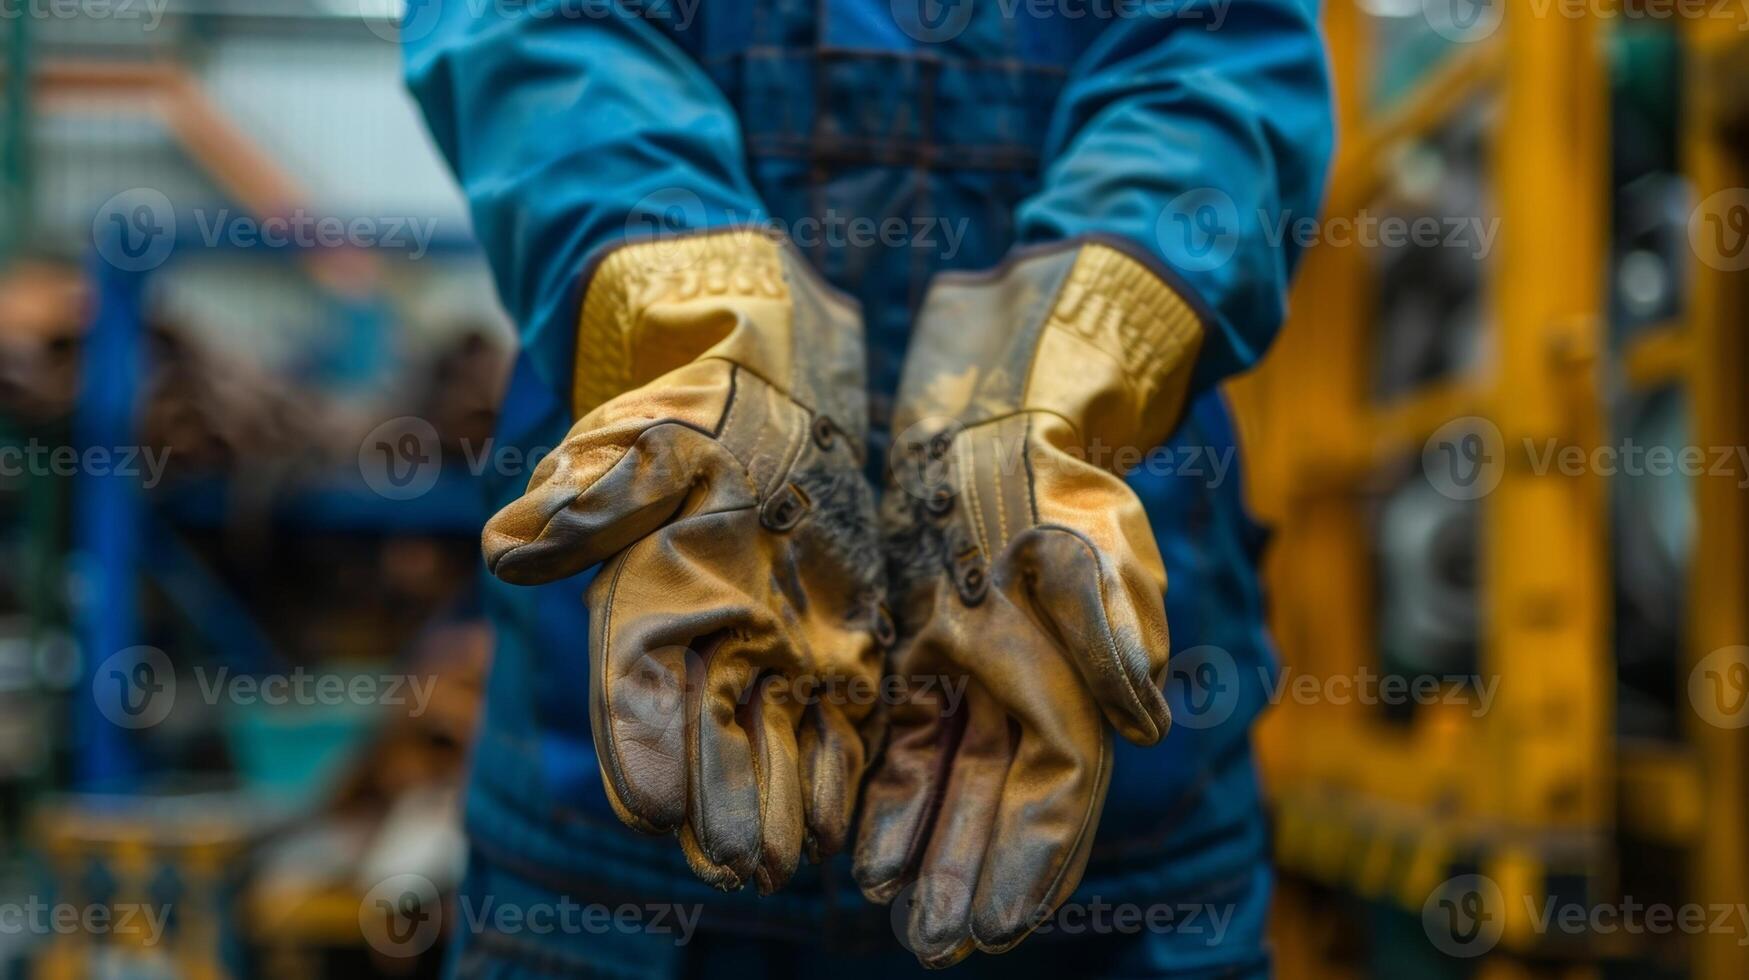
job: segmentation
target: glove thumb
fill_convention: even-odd
[[[1017,605],[1030,611],[1037,625],[1051,636],[1077,669],[1109,721],[1126,739],[1141,745],[1153,745],[1165,735],[1170,725],[1170,711],[1156,677],[1164,672],[1169,642],[1160,577],[1148,575],[1141,555],[1114,558],[1082,533],[1059,525],[1042,525],[1019,536],[1010,547],[1010,559],[999,567],[995,581]],[[1157,549],[1151,539],[1138,543],[1154,556],[1154,567],[1158,567]]]
[[[574,575],[604,560],[667,523],[693,497],[712,492],[732,496],[744,493],[750,506],[752,496],[743,479],[704,479],[721,468],[727,453],[713,438],[681,422],[630,417],[598,427],[578,429],[538,465],[524,494],[495,515],[485,526],[481,542],[488,569],[503,581],[523,585],[537,585]]]

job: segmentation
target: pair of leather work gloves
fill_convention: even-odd
[[[721,888],[783,886],[806,849],[815,861],[849,843],[861,791],[854,872],[867,897],[882,904],[907,893],[909,946],[928,967],[1013,947],[1068,898],[1084,872],[1110,778],[1113,730],[1141,745],[1159,741],[1171,720],[1161,689],[1168,652],[1163,563],[1141,504],[1111,467],[1123,447],[1152,448],[1176,425],[1202,332],[1196,315],[1164,280],[1121,246],[1091,239],[1021,253],[991,274],[938,277],[917,320],[897,404],[889,484],[879,502],[863,474],[867,421],[862,325],[854,302],[830,290],[791,248],[761,233],[739,229],[618,246],[588,272],[578,339],[575,428],[534,473],[525,495],[491,519],[482,538],[490,570],[510,583],[544,584],[606,562],[588,590],[592,727],[607,793],[622,821],[643,832],[676,834],[694,872]]]

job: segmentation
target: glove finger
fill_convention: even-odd
[[[857,787],[865,764],[866,753],[861,734],[836,705],[822,703],[811,706],[803,716],[799,743],[808,849],[811,860],[817,862],[844,849],[855,808]]]
[[[968,692],[968,718],[959,744],[949,763],[950,772],[940,811],[930,835],[909,912],[908,935],[911,950],[927,968],[943,968],[957,963],[974,949],[972,919],[975,888],[991,845],[991,834],[998,817],[998,804],[1011,762],[1010,723],[1001,708],[981,689]]]
[[[1086,743],[1056,741],[1029,730],[1022,734],[1001,800],[976,888],[971,930],[979,949],[996,954],[1010,949],[1050,916],[1079,884],[1088,860],[1110,778],[1111,738],[1089,705],[1088,717],[1072,728],[1087,733]]]
[[[685,711],[689,687],[700,682],[703,663],[691,649],[677,646],[653,649],[639,657],[634,667],[614,682],[611,696],[601,691],[602,684],[592,686],[591,711],[599,761],[609,801],[622,822],[645,833],[671,833],[684,822],[687,801]]]
[[[745,576],[724,574],[731,545],[754,532],[757,518],[748,510],[696,516],[644,539],[625,551],[592,582],[587,598],[591,625],[591,721],[605,786],[616,811],[629,826],[647,832],[673,832],[685,823],[688,799],[688,730],[706,674],[702,650],[712,638],[729,634],[771,635],[777,626],[758,597],[748,595],[738,580]],[[743,546],[739,564],[747,563]]]
[[[996,574],[996,583],[1014,603],[1026,609],[1075,665],[1112,725],[1127,739],[1143,746],[1158,743],[1170,726],[1170,713],[1153,665],[1165,663],[1169,643],[1163,595],[1133,561],[1119,561],[1101,553],[1085,535],[1062,527],[1043,527],[1029,531],[1016,540]]]
[[[787,882],[798,866],[803,840],[803,796],[796,728],[801,709],[787,682],[776,674],[766,677],[750,701],[743,728],[752,735],[759,797],[760,859],[754,875],[760,894],[770,894]]]
[[[681,830],[680,841],[692,868],[704,880],[724,890],[735,890],[754,878],[760,866],[762,837],[759,782],[748,707],[761,670],[782,660],[787,643],[774,626],[757,632],[733,633],[717,640],[705,655],[705,681],[696,692],[690,715],[694,722],[688,747],[689,791],[688,820]]]
[[[670,520],[697,488],[714,496],[712,509],[752,505],[751,490],[727,474],[735,472],[734,458],[710,436],[678,422],[630,418],[595,428],[580,427],[538,465],[524,494],[487,522],[481,539],[487,566],[497,577],[514,584],[539,584],[574,575],[606,559]]]
[[[938,691],[911,684],[889,714],[886,741],[873,774],[864,787],[853,873],[866,898],[878,904],[888,904],[912,878],[926,842],[929,825],[940,803],[940,789],[946,778],[945,763],[966,717],[963,706],[958,714],[948,715]],[[917,659],[901,657],[901,663]]]

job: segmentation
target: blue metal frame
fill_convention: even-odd
[[[139,788],[143,771],[131,731],[109,722],[122,694],[119,685],[98,683],[97,670],[108,656],[141,642],[137,586],[142,576],[155,580],[237,672],[259,671],[279,662],[269,640],[242,603],[176,538],[175,526],[214,526],[224,522],[230,495],[226,480],[201,481],[175,490],[159,489],[149,500],[132,476],[94,475],[81,468],[73,483],[73,535],[77,588],[73,606],[74,629],[84,651],[84,683],[92,698],[74,698],[74,788],[122,793]],[[129,253],[116,250],[127,228],[107,228],[88,264],[96,299],[94,320],[87,338],[80,390],[74,413],[73,438],[76,448],[139,446],[140,381],[146,372],[144,314],[148,283],[164,266],[145,272],[128,271],[103,257]],[[469,475],[445,471],[432,491],[413,501],[389,501],[370,492],[358,474],[278,502],[274,519],[294,526],[334,530],[477,535],[484,499]],[[388,347],[381,335],[393,319],[381,302],[341,302],[336,311],[353,351],[334,360],[333,381],[368,384]],[[236,246],[207,244],[180,228],[170,256],[238,250]],[[476,251],[470,241],[432,242],[431,254],[454,256]],[[256,249],[287,259],[297,259],[300,247]]]

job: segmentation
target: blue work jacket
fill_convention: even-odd
[[[528,452],[556,446],[574,420],[569,406],[582,272],[600,251],[646,235],[766,221],[782,228],[827,279],[861,302],[867,325],[875,474],[913,317],[936,272],[994,267],[1013,247],[1093,234],[1123,237],[1157,258],[1206,317],[1192,400],[1177,434],[1128,477],[1152,519],[1168,574],[1167,604],[1175,663],[1167,688],[1176,726],[1156,748],[1118,743],[1111,791],[1081,894],[1121,902],[1196,894],[1251,874],[1268,859],[1266,835],[1248,732],[1276,676],[1256,564],[1262,536],[1245,512],[1237,443],[1217,382],[1255,362],[1281,323],[1298,249],[1289,229],[1316,213],[1331,150],[1330,94],[1313,0],[522,0],[410,0],[403,28],[409,84],[469,201],[476,232],[523,343],[502,411],[499,445]],[[870,915],[841,858],[803,872],[777,896],[721,895],[692,879],[673,840],[641,837],[615,819],[604,794],[588,724],[586,574],[541,588],[486,584],[496,635],[495,660],[469,788],[468,823],[477,856],[567,892],[699,900],[752,933],[817,937]],[[515,498],[529,475],[515,470],[490,475],[491,507]]]

